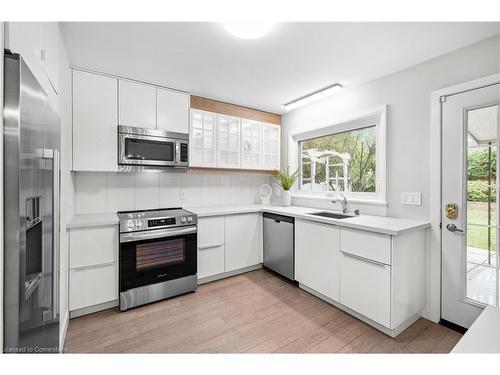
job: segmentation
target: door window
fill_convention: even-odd
[[[467,226],[466,275],[466,297],[479,303],[495,305],[499,297],[498,282],[498,271],[499,259],[497,238],[499,233],[497,198],[499,185],[497,180],[498,172],[497,153],[499,141],[498,132],[500,105],[494,105],[466,111],[467,137],[467,164],[466,185],[467,209],[466,220]]]

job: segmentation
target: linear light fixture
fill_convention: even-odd
[[[343,89],[343,85],[339,84],[340,83],[336,83],[316,91],[282,105],[286,108],[284,109],[290,110],[304,105],[321,99],[331,95],[340,91]]]

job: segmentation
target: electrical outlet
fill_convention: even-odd
[[[406,205],[416,205],[420,206],[421,204],[421,192],[402,192],[401,195],[401,204]]]
[[[180,193],[180,198],[181,200],[185,200],[185,193],[186,192],[182,191]]]

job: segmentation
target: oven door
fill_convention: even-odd
[[[188,226],[183,228],[162,229],[120,234],[119,265],[119,278],[120,292],[134,288],[197,274],[197,226]]]
[[[178,145],[175,139],[143,135],[119,133],[119,159],[118,163],[121,165],[156,166],[175,166],[177,163]]]

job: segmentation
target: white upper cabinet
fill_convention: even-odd
[[[191,110],[190,148],[190,166],[201,167],[217,167],[216,156],[216,115],[213,113],[196,110]]]
[[[126,80],[119,80],[119,125],[152,129],[156,129],[156,87],[153,86]]]
[[[241,141],[241,167],[248,169],[261,169],[262,165],[262,155],[261,151],[262,137],[262,123],[253,120],[241,119],[241,130],[242,134]]]
[[[167,131],[187,134],[189,131],[189,94],[166,89],[157,88],[157,129]]]
[[[280,157],[281,149],[280,151],[281,126],[277,125],[264,123],[262,126],[262,169],[269,170],[280,170]]]
[[[222,168],[240,168],[240,130],[241,130],[239,118],[223,115],[217,115],[217,167]]]
[[[73,70],[73,149],[73,170],[86,171],[118,171],[117,156],[117,130],[118,80],[111,77],[80,71]]]

